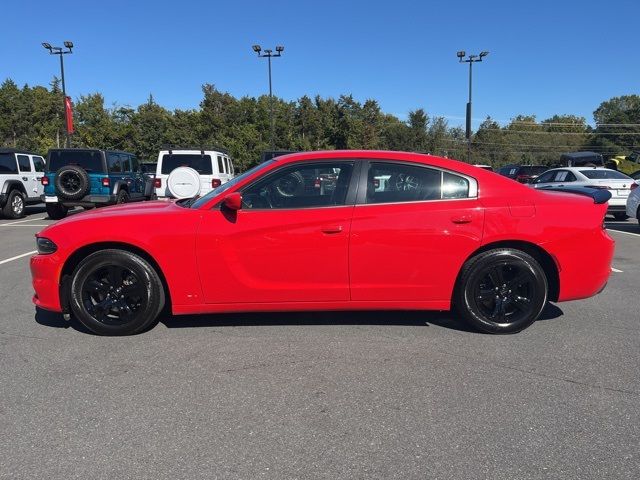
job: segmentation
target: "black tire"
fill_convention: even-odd
[[[45,206],[48,215],[50,219],[55,220],[59,220],[66,217],[68,212],[68,208],[60,204],[56,203],[46,203]]]
[[[469,324],[485,333],[502,334],[519,332],[532,324],[539,316],[547,303],[548,293],[548,283],[544,271],[537,260],[523,251],[506,248],[488,250],[472,258],[464,265],[458,280],[454,294],[454,307]]]
[[[14,189],[9,192],[6,203],[2,210],[3,215],[7,218],[12,219],[16,219],[20,218],[24,216],[25,206],[25,197],[23,193],[18,190]]]
[[[123,189],[121,191],[120,189],[116,197],[116,204],[123,204],[128,202],[129,200],[129,195],[127,191]]]
[[[614,218],[619,221],[623,221],[627,220],[628,216],[623,212],[616,212],[612,214]]]
[[[157,272],[145,259],[131,252],[115,249],[107,249],[93,253],[80,262],[72,274],[70,293],[70,304],[72,312],[81,323],[97,335],[132,335],[143,331],[151,327],[164,307],[165,297],[163,286]]]
[[[87,195],[90,189],[90,181],[88,173],[81,167],[74,165],[68,165],[60,168],[56,173],[54,179],[54,185],[57,196],[67,200],[78,200]]]

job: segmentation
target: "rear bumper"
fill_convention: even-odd
[[[614,253],[615,242],[608,234],[606,230],[602,229],[580,235],[560,244],[546,246],[556,259],[559,271],[560,288],[558,301],[576,300],[593,296],[601,292],[606,285],[611,274],[611,265]]]
[[[32,284],[35,292],[32,300],[35,305],[46,310],[57,312],[61,312],[59,279],[62,266],[62,261],[56,253],[49,255],[36,255],[30,258],[30,267],[32,278]]]
[[[45,203],[56,203],[68,207],[78,206],[87,207],[97,205],[111,205],[116,203],[116,195],[88,195],[78,200],[68,200],[53,196],[47,195],[42,195],[41,200]]]

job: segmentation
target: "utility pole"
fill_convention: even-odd
[[[483,51],[478,55],[469,55],[465,60],[466,52],[464,51],[458,51],[457,54],[460,63],[469,63],[469,85],[468,102],[466,106],[466,132],[468,156],[468,163],[471,163],[471,130],[472,102],[472,66],[474,62],[482,62],[484,57],[485,57],[490,53],[487,51]]]
[[[71,146],[71,141],[68,127],[67,104],[64,69],[64,65],[63,56],[67,54],[71,54],[74,46],[71,41],[65,41],[64,46],[68,50],[65,50],[61,47],[54,47],[50,44],[45,42],[41,45],[48,50],[51,55],[59,55],[63,98],[63,106],[65,118],[65,147],[68,148]]]
[[[281,45],[277,45],[275,49],[277,53],[273,53],[272,49],[265,49],[263,54],[260,45],[253,45],[252,47],[253,51],[257,53],[258,57],[264,58],[268,58],[268,68],[269,90],[270,116],[270,140],[271,150],[275,152],[275,125],[274,112],[272,88],[272,76],[271,57],[280,57],[285,48]]]

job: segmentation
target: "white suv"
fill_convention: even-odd
[[[158,198],[190,198],[204,195],[213,189],[225,183],[234,177],[234,167],[231,159],[226,151],[219,149],[167,149],[159,152],[154,183],[155,191]]]
[[[0,148],[0,212],[6,217],[14,219],[24,216],[25,205],[38,203],[42,202],[40,197],[44,192],[44,188],[41,182],[45,168],[45,161],[42,156],[17,149],[9,148]]]

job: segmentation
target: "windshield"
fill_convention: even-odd
[[[191,154],[165,154],[162,158],[162,163],[161,174],[170,174],[175,169],[179,167],[189,167],[195,169],[199,174],[208,175],[213,174],[212,167],[211,155]]]
[[[231,180],[212,190],[204,196],[197,199],[197,200],[189,206],[195,209],[199,208],[208,202],[212,198],[225,191],[230,189],[251,175],[268,167],[275,162],[273,160],[269,160],[258,165],[235,177]]]
[[[76,165],[82,167],[88,172],[97,172],[104,173],[103,159],[100,150],[51,150],[49,154],[47,165],[49,172],[55,172],[62,167],[69,165]]]
[[[592,169],[590,170],[580,170],[580,173],[590,179],[627,179],[631,180],[631,178],[624,174],[620,172],[612,170],[596,169]]]

